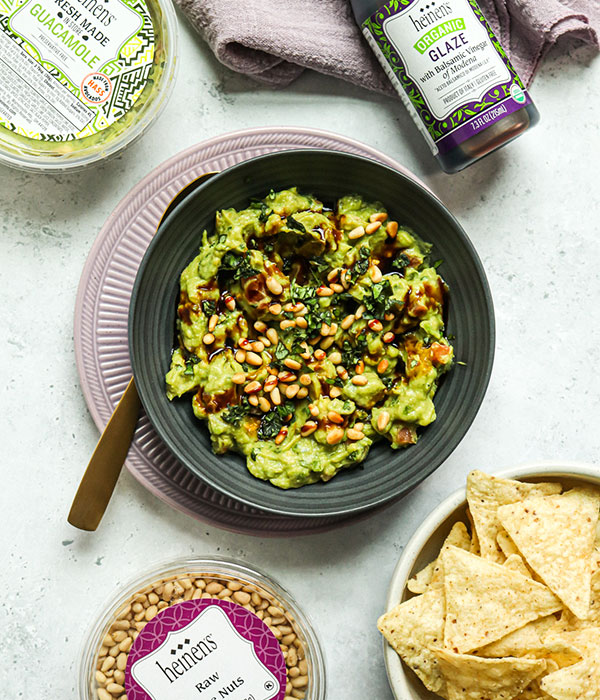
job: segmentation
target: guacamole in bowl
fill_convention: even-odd
[[[394,450],[416,444],[419,426],[430,425],[436,417],[433,399],[440,378],[452,365],[453,349],[444,333],[445,284],[429,261],[430,246],[390,217],[384,205],[356,195],[342,196],[329,209],[316,197],[291,188],[271,193],[242,209],[218,210],[213,231],[200,234],[200,252],[181,273],[177,342],[166,378],[169,399],[190,395],[194,416],[207,422],[214,452],[220,455],[232,449],[244,455],[250,474],[285,489],[332,479],[340,469],[363,462],[375,440],[385,439]]]
[[[132,371],[144,410],[161,440],[191,473],[236,502],[274,514],[307,517],[344,517],[379,506],[408,492],[432,472],[452,453],[471,425],[487,388],[494,354],[494,322],[492,302],[483,267],[469,239],[447,208],[429,191],[414,180],[374,161],[333,151],[295,150],[257,157],[216,174],[178,202],[164,220],[144,256],[133,285],[129,316],[129,337]],[[425,366],[417,349],[419,340],[430,352],[435,343],[447,348],[451,339],[453,360],[438,385],[434,398],[435,420],[427,425],[389,410],[389,429],[379,428],[376,414],[388,398],[386,382],[401,376],[401,358],[406,376],[414,359]],[[433,284],[441,276],[450,289],[450,304],[441,286],[443,328],[437,341],[429,328],[428,343],[411,315],[417,345],[400,344],[402,311],[394,310],[396,320],[368,312],[369,300],[384,301],[390,297],[387,285],[405,285],[414,274]],[[223,212],[222,227],[245,231],[244,216],[251,233],[257,218],[270,218],[270,191],[285,200],[312,195],[325,205],[321,211],[302,205],[297,212],[281,217],[283,235],[270,238],[288,246],[264,253],[270,237],[255,236],[215,238],[216,212]],[[293,443],[296,448],[318,453],[322,465],[312,474],[317,480],[300,488],[278,488],[265,475],[276,467],[276,449]],[[310,232],[315,217],[333,231],[343,231],[348,253],[390,238],[390,243],[357,261],[331,249],[329,261],[320,259],[327,254],[322,242],[295,227],[294,220]],[[183,327],[178,322],[187,302],[181,291],[182,270],[192,286],[202,278],[215,308],[189,303],[191,336],[183,351],[178,337]],[[382,347],[359,347],[360,355],[350,356],[352,335],[345,348],[341,331],[357,334],[364,322],[375,326],[358,337],[381,341]],[[402,269],[401,246],[388,233],[398,221],[397,241],[406,235],[415,237],[406,256],[416,260]],[[262,452],[264,473],[258,478],[247,469],[250,442]],[[367,395],[381,382],[385,388],[372,407],[361,385],[351,381],[354,376],[367,378]],[[357,281],[346,289],[335,267],[349,269],[359,263]],[[390,439],[399,437],[402,422],[417,442],[394,449]],[[365,457],[350,468],[341,468],[349,454],[369,442]],[[291,419],[273,410],[278,388],[282,407],[289,401],[295,408]],[[357,314],[361,301],[366,310],[353,329],[341,329],[347,315]],[[203,272],[193,263],[203,245],[204,230],[210,252],[203,261]],[[291,299],[292,280],[296,289],[315,290],[313,299]],[[277,361],[277,386],[264,388],[272,361]],[[195,408],[206,415],[206,426],[198,420],[193,402],[201,384],[205,395]],[[308,326],[313,311],[332,312],[332,319],[322,318],[316,335],[317,320]],[[388,218],[368,234],[371,216],[387,213]],[[224,410],[241,413],[239,426],[223,420]],[[214,422],[218,448],[228,450],[215,455],[208,421]],[[300,342],[307,342],[316,362],[300,356]],[[297,431],[312,420],[318,424],[312,434],[302,436]],[[250,343],[261,342],[265,348],[239,348],[239,342],[245,335]],[[273,270],[270,292],[264,272],[277,262],[281,275]],[[274,416],[262,427],[267,440],[256,439],[265,413]],[[347,204],[347,227],[341,225],[339,204]],[[180,367],[170,377],[170,388],[164,383],[174,358]],[[221,406],[209,398],[220,393],[232,397]],[[238,332],[234,327],[243,316],[249,329]],[[323,335],[323,325],[339,325],[332,335]],[[283,308],[288,304],[303,304],[312,311],[303,316],[301,307]],[[260,382],[261,391],[243,391],[253,381]],[[385,358],[391,366],[380,373],[376,366]],[[389,260],[382,255],[389,245],[396,249]],[[260,398],[268,399],[272,407],[262,412]],[[293,439],[280,435],[282,428],[295,431]],[[305,261],[302,275],[288,266],[300,267],[298,257]],[[391,331],[395,341],[386,345],[382,336]],[[334,479],[323,481],[320,474],[337,472]],[[247,423],[256,427],[256,436],[244,431]],[[422,399],[420,411],[425,419],[428,401]],[[348,379],[337,374],[339,364],[348,372]],[[439,375],[449,363],[440,363],[434,371]],[[241,454],[235,441],[249,443]],[[190,391],[175,397],[190,380]],[[288,361],[309,362],[296,369]],[[323,295],[315,293],[322,286],[331,289]],[[432,245],[429,254],[419,236]],[[359,209],[372,206],[366,218]],[[350,222],[355,215],[367,225]],[[277,344],[267,336],[277,331]],[[393,359],[390,354],[397,345],[399,354]],[[216,339],[204,344],[208,332]],[[264,282],[253,289],[256,276]],[[303,387],[312,392],[302,399]],[[243,276],[251,267],[257,274]],[[331,397],[339,390],[349,394]],[[394,260],[401,269],[392,270]]]

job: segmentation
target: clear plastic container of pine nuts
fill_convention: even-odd
[[[123,586],[105,605],[86,636],[79,666],[79,700],[170,700],[175,680],[178,700],[211,700],[223,697],[233,700],[324,700],[326,695],[325,663],[321,647],[313,627],[290,594],[266,574],[243,563],[218,557],[183,559],[158,565]],[[235,645],[245,636],[242,648],[252,647],[251,662],[246,652]],[[225,611],[241,635],[225,621]],[[223,662],[225,649],[228,657],[240,660]],[[209,622],[207,613],[220,619]]]

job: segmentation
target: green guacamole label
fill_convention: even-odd
[[[154,57],[154,28],[147,6],[143,0],[0,0],[0,125],[26,137],[47,141],[64,141],[82,138],[95,134],[110,126],[128,112],[140,96],[148,80]]]

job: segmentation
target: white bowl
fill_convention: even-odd
[[[438,505],[427,517],[407,544],[393,573],[386,602],[386,612],[412,595],[406,589],[407,581],[417,572],[437,557],[443,543],[453,524],[459,520],[467,523],[466,512],[466,486],[463,486]],[[504,478],[511,478],[528,481],[559,481],[567,488],[583,481],[600,487],[600,466],[591,464],[572,462],[540,462],[527,464],[502,471],[493,475]],[[383,639],[384,660],[390,685],[396,700],[439,700],[439,696],[427,690],[411,669],[407,667],[389,644]]]

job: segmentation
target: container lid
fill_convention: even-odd
[[[38,171],[58,171],[80,168],[114,154],[136,139],[156,117],[166,102],[173,84],[176,50],[176,28],[174,11],[171,0],[7,0],[0,4],[0,160],[10,165]]]

